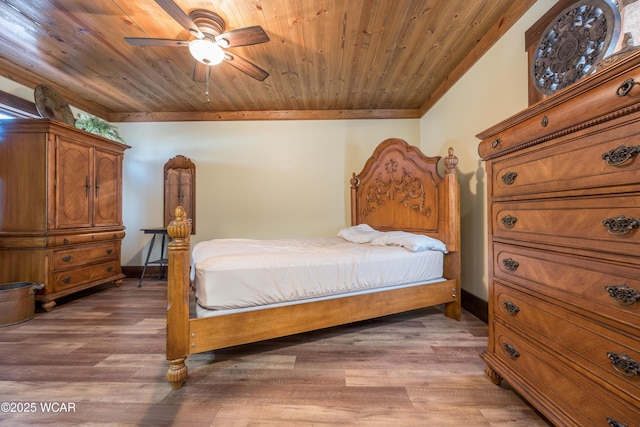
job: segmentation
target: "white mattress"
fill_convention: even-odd
[[[443,274],[443,253],[439,251],[411,252],[401,247],[350,243],[339,237],[307,239],[258,240],[246,239],[218,239],[197,243],[191,252],[195,270],[197,304],[208,310],[226,310],[286,303],[293,301],[326,297],[341,294],[414,283],[423,283],[441,278]]]

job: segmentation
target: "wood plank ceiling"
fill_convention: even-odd
[[[73,106],[111,121],[380,118],[420,118],[521,16],[536,0],[174,0],[186,14],[195,9],[215,10],[226,22],[226,31],[256,25],[262,26],[270,39],[268,43],[228,49],[253,62],[271,74],[261,83],[225,63],[211,67],[210,102],[205,98],[206,83],[192,81],[194,61],[186,47],[138,47],[125,42],[124,37],[145,37],[190,40],[190,34],[153,0],[0,0],[0,75],[28,87],[46,84],[54,88]]]

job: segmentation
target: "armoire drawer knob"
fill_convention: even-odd
[[[516,304],[510,301],[503,301],[503,306],[505,310],[508,314],[512,316],[516,316],[519,313],[520,309]]]
[[[515,217],[511,215],[507,215],[503,217],[502,216],[501,221],[505,228],[510,229],[512,229],[515,225],[517,221],[517,217]]]
[[[60,280],[62,281],[62,282],[66,284],[70,283],[71,282],[71,278],[70,276],[66,276]]]
[[[67,255],[63,257],[62,256],[62,260],[65,262],[70,262],[72,260],[72,256],[71,255]]]
[[[107,249],[106,251],[106,255],[107,254],[109,255],[113,253],[113,249]]]
[[[505,268],[510,271],[515,271],[518,269],[519,265],[519,263],[511,258],[507,258],[507,259],[502,260],[502,262]]]
[[[624,306],[629,306],[635,304],[640,298],[640,291],[633,288],[628,287],[625,283],[621,285],[611,285],[605,286],[605,290],[606,290],[611,298],[618,304]]]
[[[627,147],[623,145],[618,147],[607,152],[602,155],[602,159],[606,161],[607,165],[616,166],[620,165],[624,163],[630,159],[640,154],[640,146],[633,146]]]
[[[506,343],[504,343],[502,347],[504,351],[511,359],[515,360],[520,357],[520,353],[515,349],[515,347],[510,344]]]
[[[503,174],[501,178],[504,184],[508,185],[512,185],[515,181],[516,177],[517,179],[518,173],[516,172],[511,171],[504,174]]]
[[[605,228],[610,234],[617,235],[624,235],[640,227],[640,219],[632,218],[621,214],[614,218],[608,218],[602,221],[602,223]]]
[[[607,352],[607,355],[614,369],[621,374],[625,376],[632,377],[640,375],[640,364],[625,354],[615,353],[611,352]]]

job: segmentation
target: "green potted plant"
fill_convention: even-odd
[[[123,139],[119,134],[118,129],[112,124],[95,116],[84,113],[78,113],[78,117],[75,123],[76,127],[83,130],[100,135],[106,138],[125,143]]]

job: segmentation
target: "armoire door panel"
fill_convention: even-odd
[[[92,223],[90,214],[91,208],[93,181],[91,166],[91,147],[60,138],[58,140],[56,191],[56,227],[61,228],[90,227]]]
[[[94,205],[94,218],[96,226],[114,225],[119,223],[119,172],[118,157],[110,153],[96,150],[95,157],[95,183],[94,194],[95,198]]]

